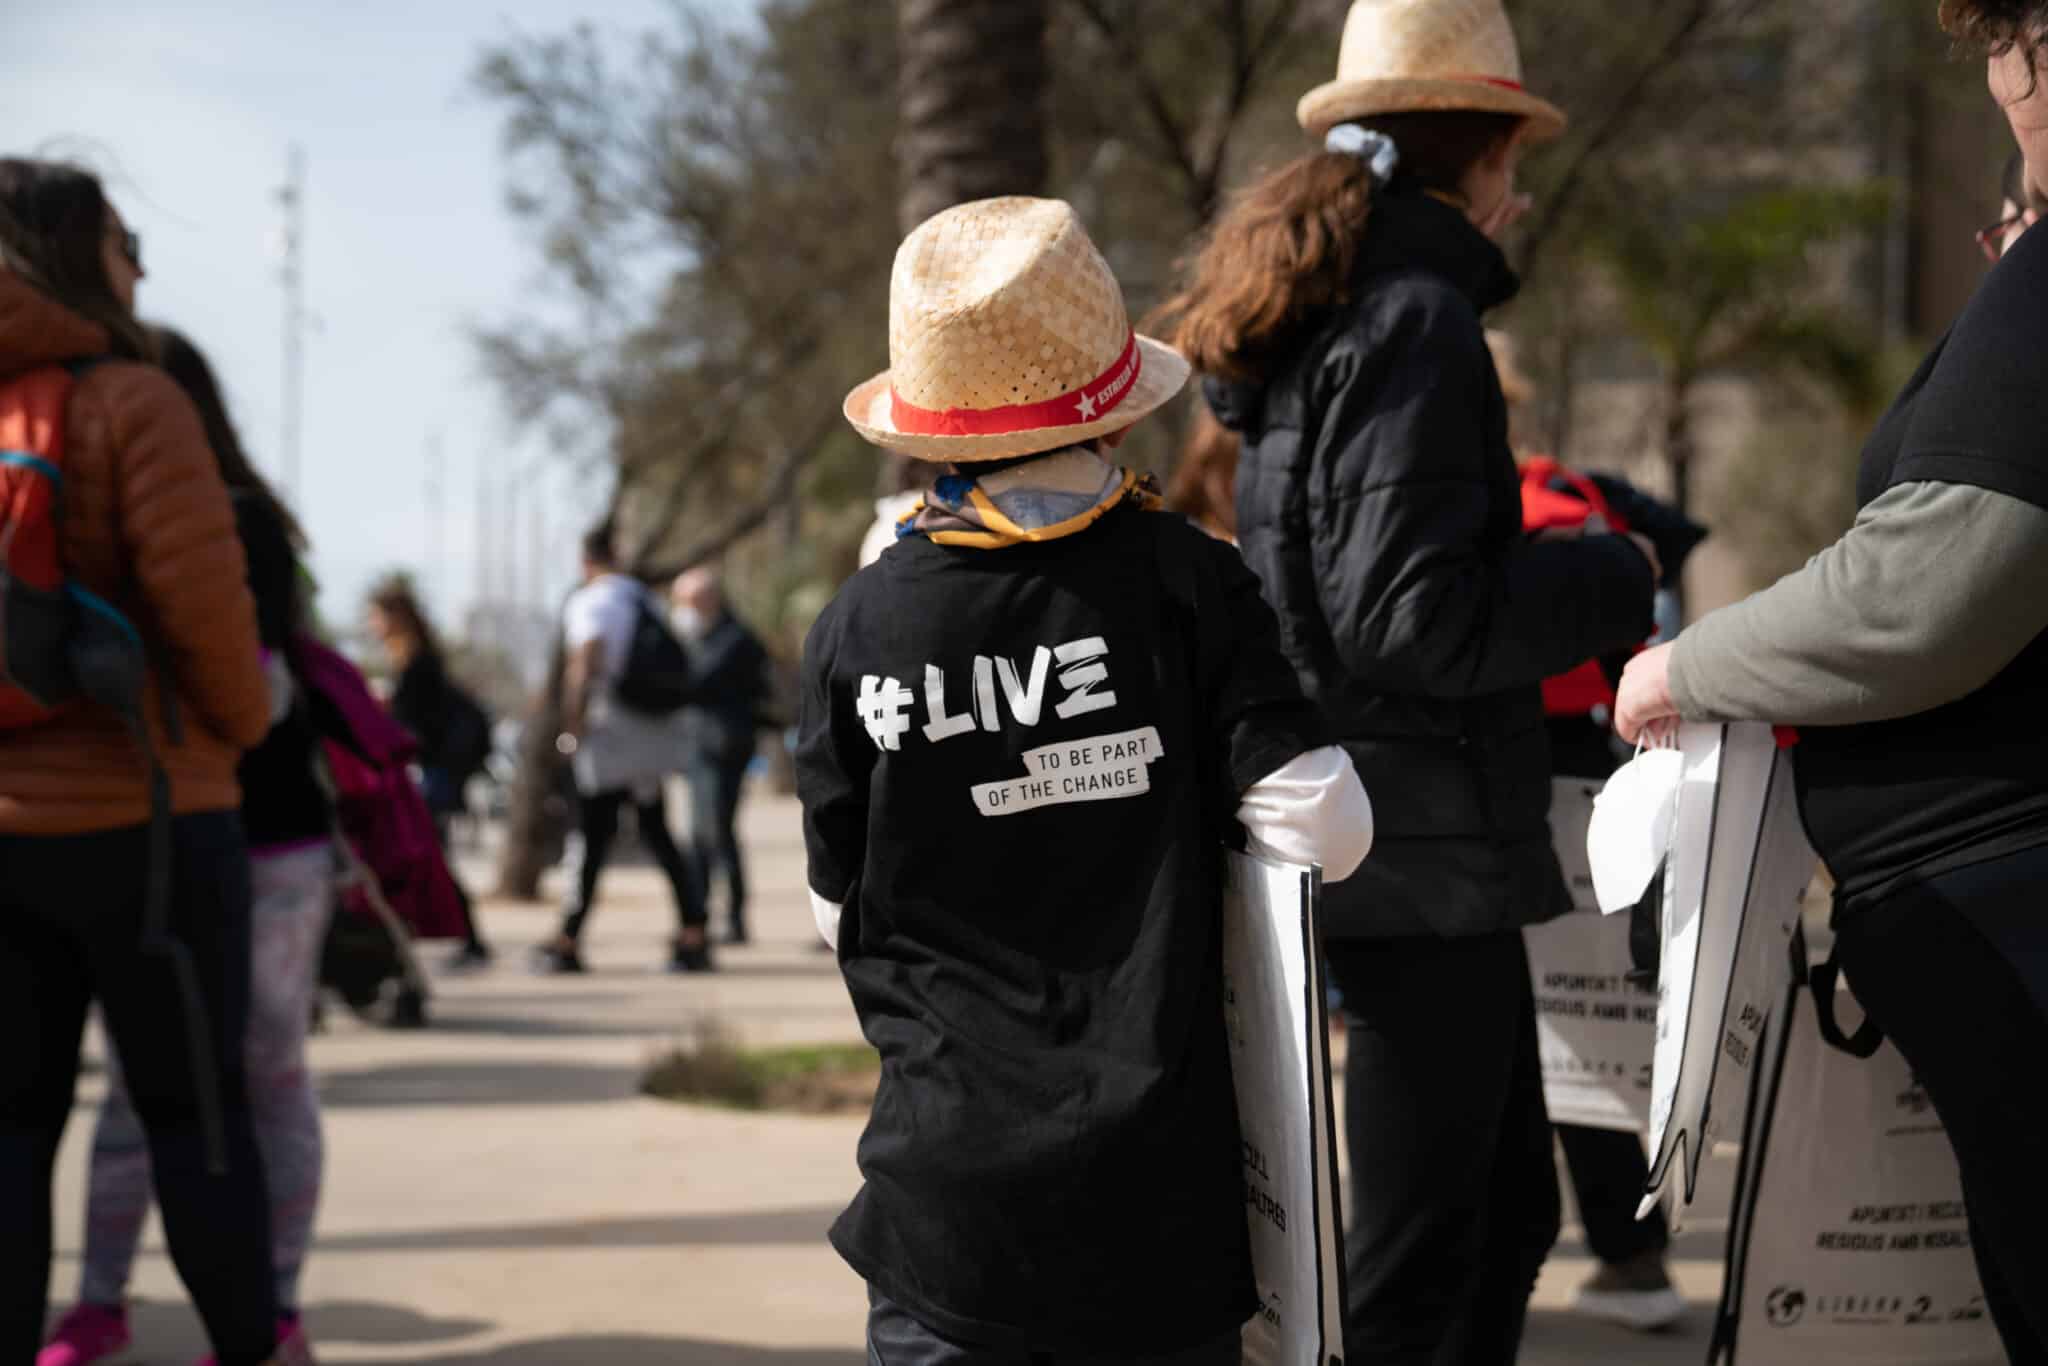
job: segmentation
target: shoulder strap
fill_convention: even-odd
[[[1814,999],[1819,1028],[1824,1040],[1832,1047],[1853,1057],[1866,1060],[1875,1056],[1886,1040],[1882,1029],[1868,1015],[1853,1035],[1845,1034],[1836,1015],[1837,987],[1839,976],[1839,946],[1838,942],[1826,960],[1810,969],[1809,983]]]

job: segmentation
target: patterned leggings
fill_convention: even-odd
[[[334,853],[325,846],[253,857],[252,985],[245,1051],[250,1103],[271,1209],[277,1301],[282,1311],[296,1312],[301,1271],[311,1240],[324,1166],[323,1138],[306,1048],[320,953],[333,904]],[[109,1306],[123,1303],[154,1191],[148,1146],[111,1052],[109,1089],[95,1133],[90,1166],[81,1302]]]

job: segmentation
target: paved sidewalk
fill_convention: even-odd
[[[433,1029],[413,1035],[366,1029],[340,1011],[312,1048],[326,1106],[330,1180],[306,1288],[313,1338],[328,1366],[399,1362],[461,1366],[641,1366],[692,1362],[736,1366],[861,1366],[864,1290],[824,1243],[825,1230],[858,1183],[853,1156],[860,1120],[751,1115],[644,1100],[634,1090],[643,1062],[707,1013],[756,1043],[855,1039],[858,1033],[831,957],[814,950],[794,805],[761,799],[747,813],[758,943],[724,953],[714,978],[672,977],[660,972],[671,916],[655,875],[639,866],[616,870],[589,932],[590,976],[546,979],[528,974],[523,952],[553,929],[552,910],[490,905],[485,926],[501,957],[489,973],[439,980]],[[1591,1266],[1570,1233],[1544,1275],[1524,1363],[1701,1363],[1706,1353],[1701,1323],[1682,1336],[1644,1339],[1577,1320],[1562,1307]],[[153,1225],[138,1274],[137,1364],[186,1366],[205,1350]],[[67,1303],[76,1283],[84,1150],[101,1085],[88,1081],[62,1157],[57,1203],[60,1243],[52,1295]],[[1709,1231],[1680,1240],[1678,1272],[1700,1320],[1719,1287],[1719,1239]]]

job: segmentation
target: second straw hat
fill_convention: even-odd
[[[844,403],[846,418],[867,440],[924,460],[960,463],[987,461],[1054,450],[1123,429],[1165,404],[1186,385],[1191,367],[1174,349],[1133,331],[1120,286],[1071,207],[1062,201],[1013,197],[974,202],[944,211],[917,229],[899,249],[891,279],[890,370],[853,390]]]
[[[1525,89],[1518,43],[1501,0],[1354,0],[1344,30],[1336,80],[1315,88],[1299,102],[1298,119],[1319,140],[1338,124],[1382,114],[1419,112],[1472,111],[1518,115],[1529,120],[1530,136],[1546,140],[1562,134],[1568,120],[1562,110]]]

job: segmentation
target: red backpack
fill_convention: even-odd
[[[147,660],[139,633],[123,614],[65,577],[59,546],[65,467],[64,417],[75,381],[90,361],[36,370],[0,383],[0,731],[41,724],[64,708],[87,700],[112,708],[139,731]]]

